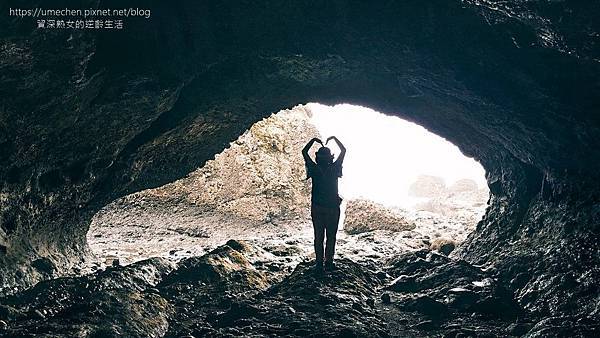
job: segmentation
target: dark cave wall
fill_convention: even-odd
[[[596,37],[598,4],[502,2],[496,11],[467,1],[417,1],[362,3],[341,1],[303,2],[160,2],[80,1],[81,8],[98,5],[109,8],[128,6],[153,9],[151,19],[129,19],[123,32],[52,32],[35,30],[33,20],[0,16],[0,208],[0,269],[5,293],[13,287],[26,287],[43,278],[65,273],[86,257],[85,237],[91,216],[105,204],[128,193],[170,182],[201,166],[256,121],[281,109],[308,102],[359,104],[413,121],[453,142],[485,166],[492,195],[487,215],[457,254],[477,264],[494,263],[499,274],[511,282],[515,292],[532,310],[556,312],[549,304],[572,291],[564,285],[575,284],[586,304],[583,311],[594,311],[598,277],[598,176],[600,67]],[[0,6],[3,14],[10,7],[26,7],[9,2]],[[66,6],[58,0],[54,7]]]
[[[534,167],[517,162],[502,162],[502,167],[489,169],[487,175],[491,193],[488,209],[476,229],[458,249],[457,256],[492,269],[505,284],[524,308],[545,316],[562,316],[566,314],[579,314],[600,319],[599,301],[600,261],[599,229],[600,217],[597,180],[592,176],[571,175],[564,172],[542,171]]]

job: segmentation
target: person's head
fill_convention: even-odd
[[[316,163],[319,164],[329,164],[333,163],[333,157],[334,157],[329,148],[325,146],[322,147],[317,150],[316,155]]]

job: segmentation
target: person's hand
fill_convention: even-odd
[[[323,144],[323,142],[318,138],[314,138],[310,141],[320,143],[322,146]]]
[[[338,139],[334,136],[331,136],[327,138],[326,143],[327,144],[330,140],[334,139],[332,140],[336,140]]]

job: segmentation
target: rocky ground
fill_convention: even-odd
[[[20,294],[0,299],[0,333],[5,336],[76,337],[112,337],[123,336],[146,337],[237,337],[322,336],[345,337],[431,337],[484,337],[515,336],[542,337],[557,335],[591,336],[598,333],[599,327],[593,323],[572,323],[568,331],[556,332],[553,323],[561,318],[540,319],[521,309],[503,280],[491,269],[484,269],[425,249],[406,252],[388,260],[366,260],[360,263],[347,258],[338,259],[336,270],[321,275],[313,273],[310,260],[304,259],[289,272],[283,268],[296,253],[269,251],[247,242],[231,240],[202,256],[187,258],[177,263],[161,258],[148,259],[125,266],[110,267],[103,271],[85,276],[50,280]]]
[[[184,258],[200,256],[233,238],[242,239],[273,252],[292,252],[288,259],[291,267],[301,260],[312,256],[313,229],[309,219],[301,218],[294,220],[272,220],[259,223],[214,213],[197,206],[172,201],[168,202],[142,194],[134,194],[104,209],[96,216],[87,239],[95,255],[101,259],[93,261],[86,271],[101,269],[117,260],[123,265],[152,257],[161,257],[177,261]],[[351,209],[338,230],[337,256],[360,262],[366,259],[380,259],[393,257],[408,250],[436,248],[440,241],[452,243],[452,247],[463,240],[476,225],[460,218],[454,218],[427,211],[406,211],[386,209],[380,206],[375,215],[386,215],[380,222],[378,218],[358,226],[357,217],[365,213],[364,209]],[[395,228],[385,222],[389,220],[389,212],[403,221]],[[368,204],[372,210],[378,208]]]
[[[600,327],[596,322],[580,319],[540,316],[519,305],[519,296],[510,291],[517,281],[508,279],[493,266],[475,266],[453,256],[452,249],[476,226],[465,221],[475,216],[464,210],[450,218],[447,211],[471,203],[467,198],[433,204],[432,211],[419,210],[411,212],[387,209],[367,201],[350,202],[347,219],[356,223],[362,214],[382,215],[384,221],[402,220],[404,225],[395,229],[377,218],[370,220],[372,227],[360,226],[351,231],[339,230],[336,269],[320,274],[313,272],[311,225],[303,218],[292,221],[272,219],[259,224],[213,213],[200,206],[172,199],[168,201],[140,192],[112,204],[96,216],[89,238],[90,244],[102,260],[88,267],[86,275],[45,281],[26,291],[0,299],[0,336],[73,337],[323,337],[533,337],[566,336],[594,337],[600,333]]]

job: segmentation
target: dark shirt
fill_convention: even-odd
[[[327,207],[339,207],[341,200],[338,194],[338,178],[342,176],[342,166],[341,161],[337,160],[331,164],[327,165],[319,165],[310,160],[306,161],[307,177],[312,179],[312,192],[311,196],[312,200],[312,204],[315,204]]]

